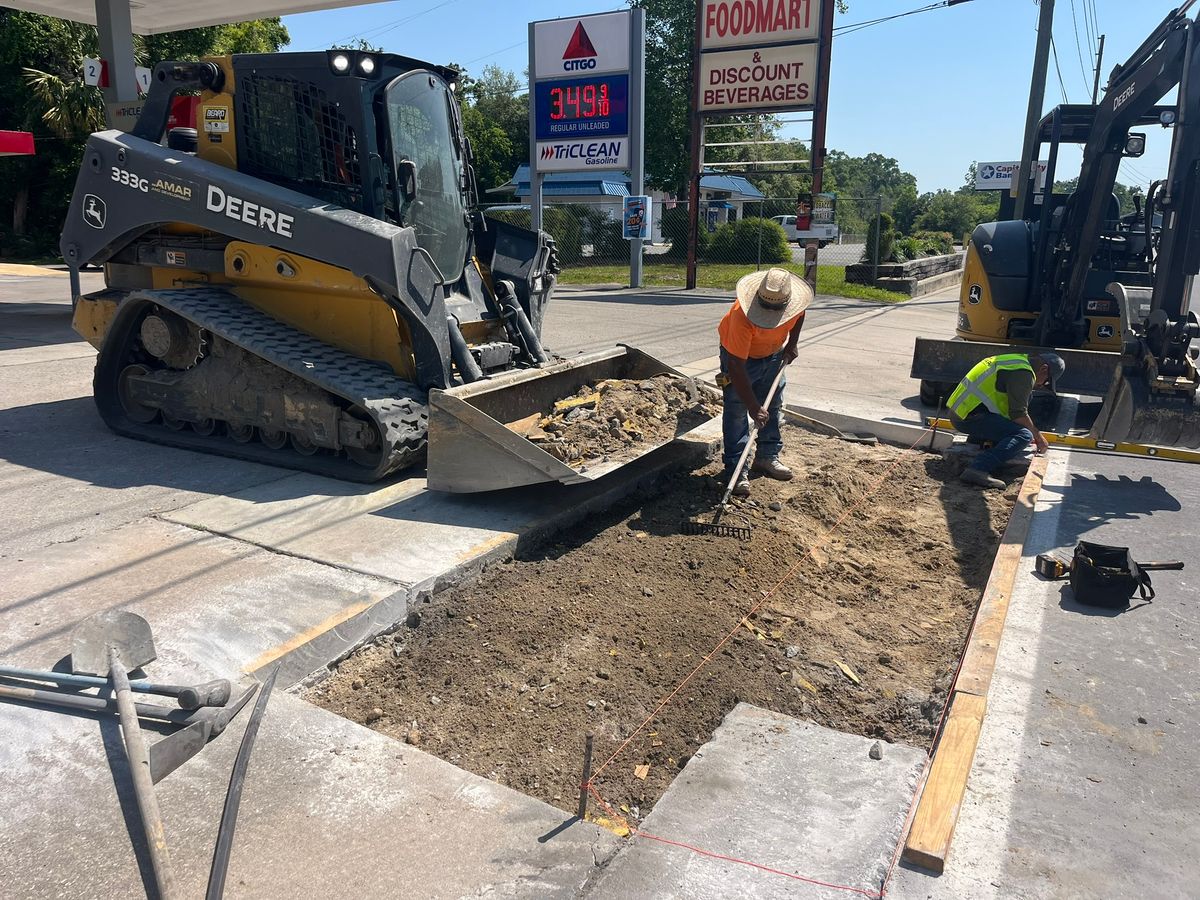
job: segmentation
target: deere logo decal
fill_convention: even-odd
[[[564,62],[563,67],[564,71],[595,69],[597,52],[582,23],[578,22],[563,55]]]
[[[98,229],[104,228],[106,219],[106,206],[103,200],[91,193],[85,195],[82,210],[82,215],[85,222],[91,226]]]

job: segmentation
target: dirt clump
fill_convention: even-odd
[[[572,812],[576,801],[585,736],[594,733],[598,768],[632,735],[632,739],[598,776],[595,787],[615,811],[634,820],[646,813],[730,709],[740,700],[852,733],[928,747],[1016,491],[986,492],[958,483],[948,462],[916,452],[841,442],[788,427],[782,459],[796,472],[790,483],[754,478],[751,497],[732,506],[725,519],[743,516],[755,527],[751,541],[681,535],[680,521],[711,513],[720,496],[719,464],[674,476],[660,493],[631,501],[552,543],[490,568],[477,583],[456,586],[424,602],[420,616],[342,662],[334,675],[308,693],[313,702],[470,770]]]
[[[612,379],[581,387],[574,396],[556,401],[550,411],[532,416],[510,425],[550,454],[575,467],[637,455],[646,449],[666,442],[708,421],[720,411],[716,395],[693,379],[660,375],[644,380]]]

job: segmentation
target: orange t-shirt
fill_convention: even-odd
[[[733,356],[743,359],[768,357],[778,352],[785,345],[790,331],[802,313],[770,329],[753,325],[742,310],[740,304],[735,300],[730,310],[721,321],[718,328],[721,346]]]

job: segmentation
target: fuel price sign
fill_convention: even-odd
[[[628,135],[628,74],[593,77],[540,81],[535,84],[536,139],[542,141],[570,138]]]

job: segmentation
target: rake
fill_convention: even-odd
[[[722,537],[731,537],[746,541],[751,539],[752,531],[749,524],[741,525],[726,524],[721,521],[725,513],[735,485],[754,447],[759,429],[756,424],[752,424],[749,437],[711,521],[704,522],[692,517],[681,524],[681,532],[688,535],[706,535]],[[771,385],[763,404],[764,408],[769,409],[785,370],[782,364]]]

